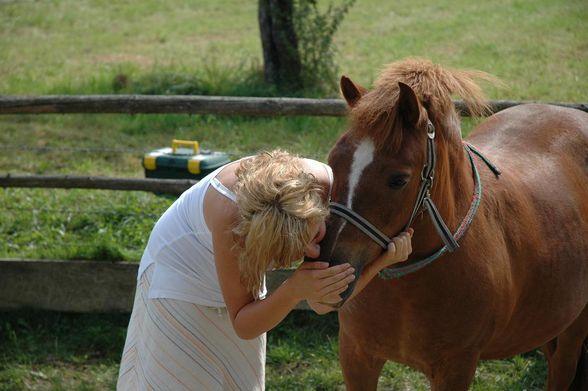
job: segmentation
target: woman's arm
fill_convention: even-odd
[[[237,260],[237,255],[232,245],[232,232],[213,234],[217,271],[221,288],[233,326],[238,336],[244,339],[254,338],[271,329],[281,322],[298,303],[303,300],[318,300],[342,293],[353,279],[353,270],[349,264],[328,268],[328,264],[324,262],[303,263],[292,276],[264,299],[256,301],[241,283]]]
[[[348,299],[349,300],[359,294],[378,273],[385,268],[397,263],[407,260],[412,250],[411,240],[413,231],[410,227],[408,232],[401,232],[398,236],[394,237],[388,246],[389,248],[373,261],[367,264],[356,284],[352,293]]]
[[[346,264],[330,268],[326,262],[305,262],[281,285],[263,300],[255,300],[252,294],[242,285],[238,262],[239,254],[234,244],[236,239],[232,230],[238,220],[238,213],[236,205],[232,201],[210,189],[205,196],[204,205],[204,217],[212,235],[213,248],[217,273],[221,290],[234,328],[238,336],[245,339],[251,339],[273,328],[302,300],[332,300],[345,290],[354,277],[352,265]]]

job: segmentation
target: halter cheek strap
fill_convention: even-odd
[[[430,188],[432,187],[434,178],[434,172],[436,165],[435,127],[429,119],[427,126],[427,151],[426,162],[423,168],[421,176],[421,182],[414,207],[409,220],[404,230],[408,230],[412,224],[413,220],[423,207],[428,211],[434,226],[446,247],[451,252],[460,247],[443,220],[435,205],[430,197]]]

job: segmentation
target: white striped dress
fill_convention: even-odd
[[[153,229],[139,267],[136,293],[119,372],[117,390],[264,390],[266,334],[252,340],[243,340],[236,335],[226,310],[216,271],[211,235],[203,216],[203,199],[210,184],[222,194],[234,201],[236,196],[215,178],[222,167],[201,180],[180,196],[160,218]],[[259,297],[265,297],[265,286]]]
[[[227,314],[226,309],[208,307],[174,299],[148,299],[148,293],[154,267],[150,266],[141,276],[137,289],[120,368],[117,390],[264,390],[266,334],[252,340],[243,340],[236,335]]]

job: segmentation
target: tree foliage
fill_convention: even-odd
[[[297,93],[303,90],[309,92],[324,94],[332,90],[336,83],[337,68],[335,59],[336,53],[334,42],[334,36],[345,16],[356,0],[344,0],[337,6],[331,1],[322,12],[316,0],[259,0],[259,21],[262,44],[264,55],[264,74],[266,82],[276,85],[281,90]]]

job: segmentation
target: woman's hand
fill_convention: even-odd
[[[307,302],[309,306],[315,313],[319,315],[323,315],[329,312],[333,311],[337,308],[336,304],[339,303],[327,304],[311,300],[307,300]],[[340,301],[340,297],[339,300],[337,301]]]
[[[348,263],[330,267],[327,262],[303,262],[290,278],[284,283],[288,285],[290,294],[298,301],[305,300],[309,300],[314,302],[331,303],[338,303],[341,299],[339,295],[347,289],[348,285],[355,279],[354,270]]]
[[[409,228],[408,231],[400,233],[398,236],[394,237],[388,246],[387,250],[376,260],[378,262],[380,269],[381,269],[406,260],[412,251],[411,239],[414,232],[412,228]]]

